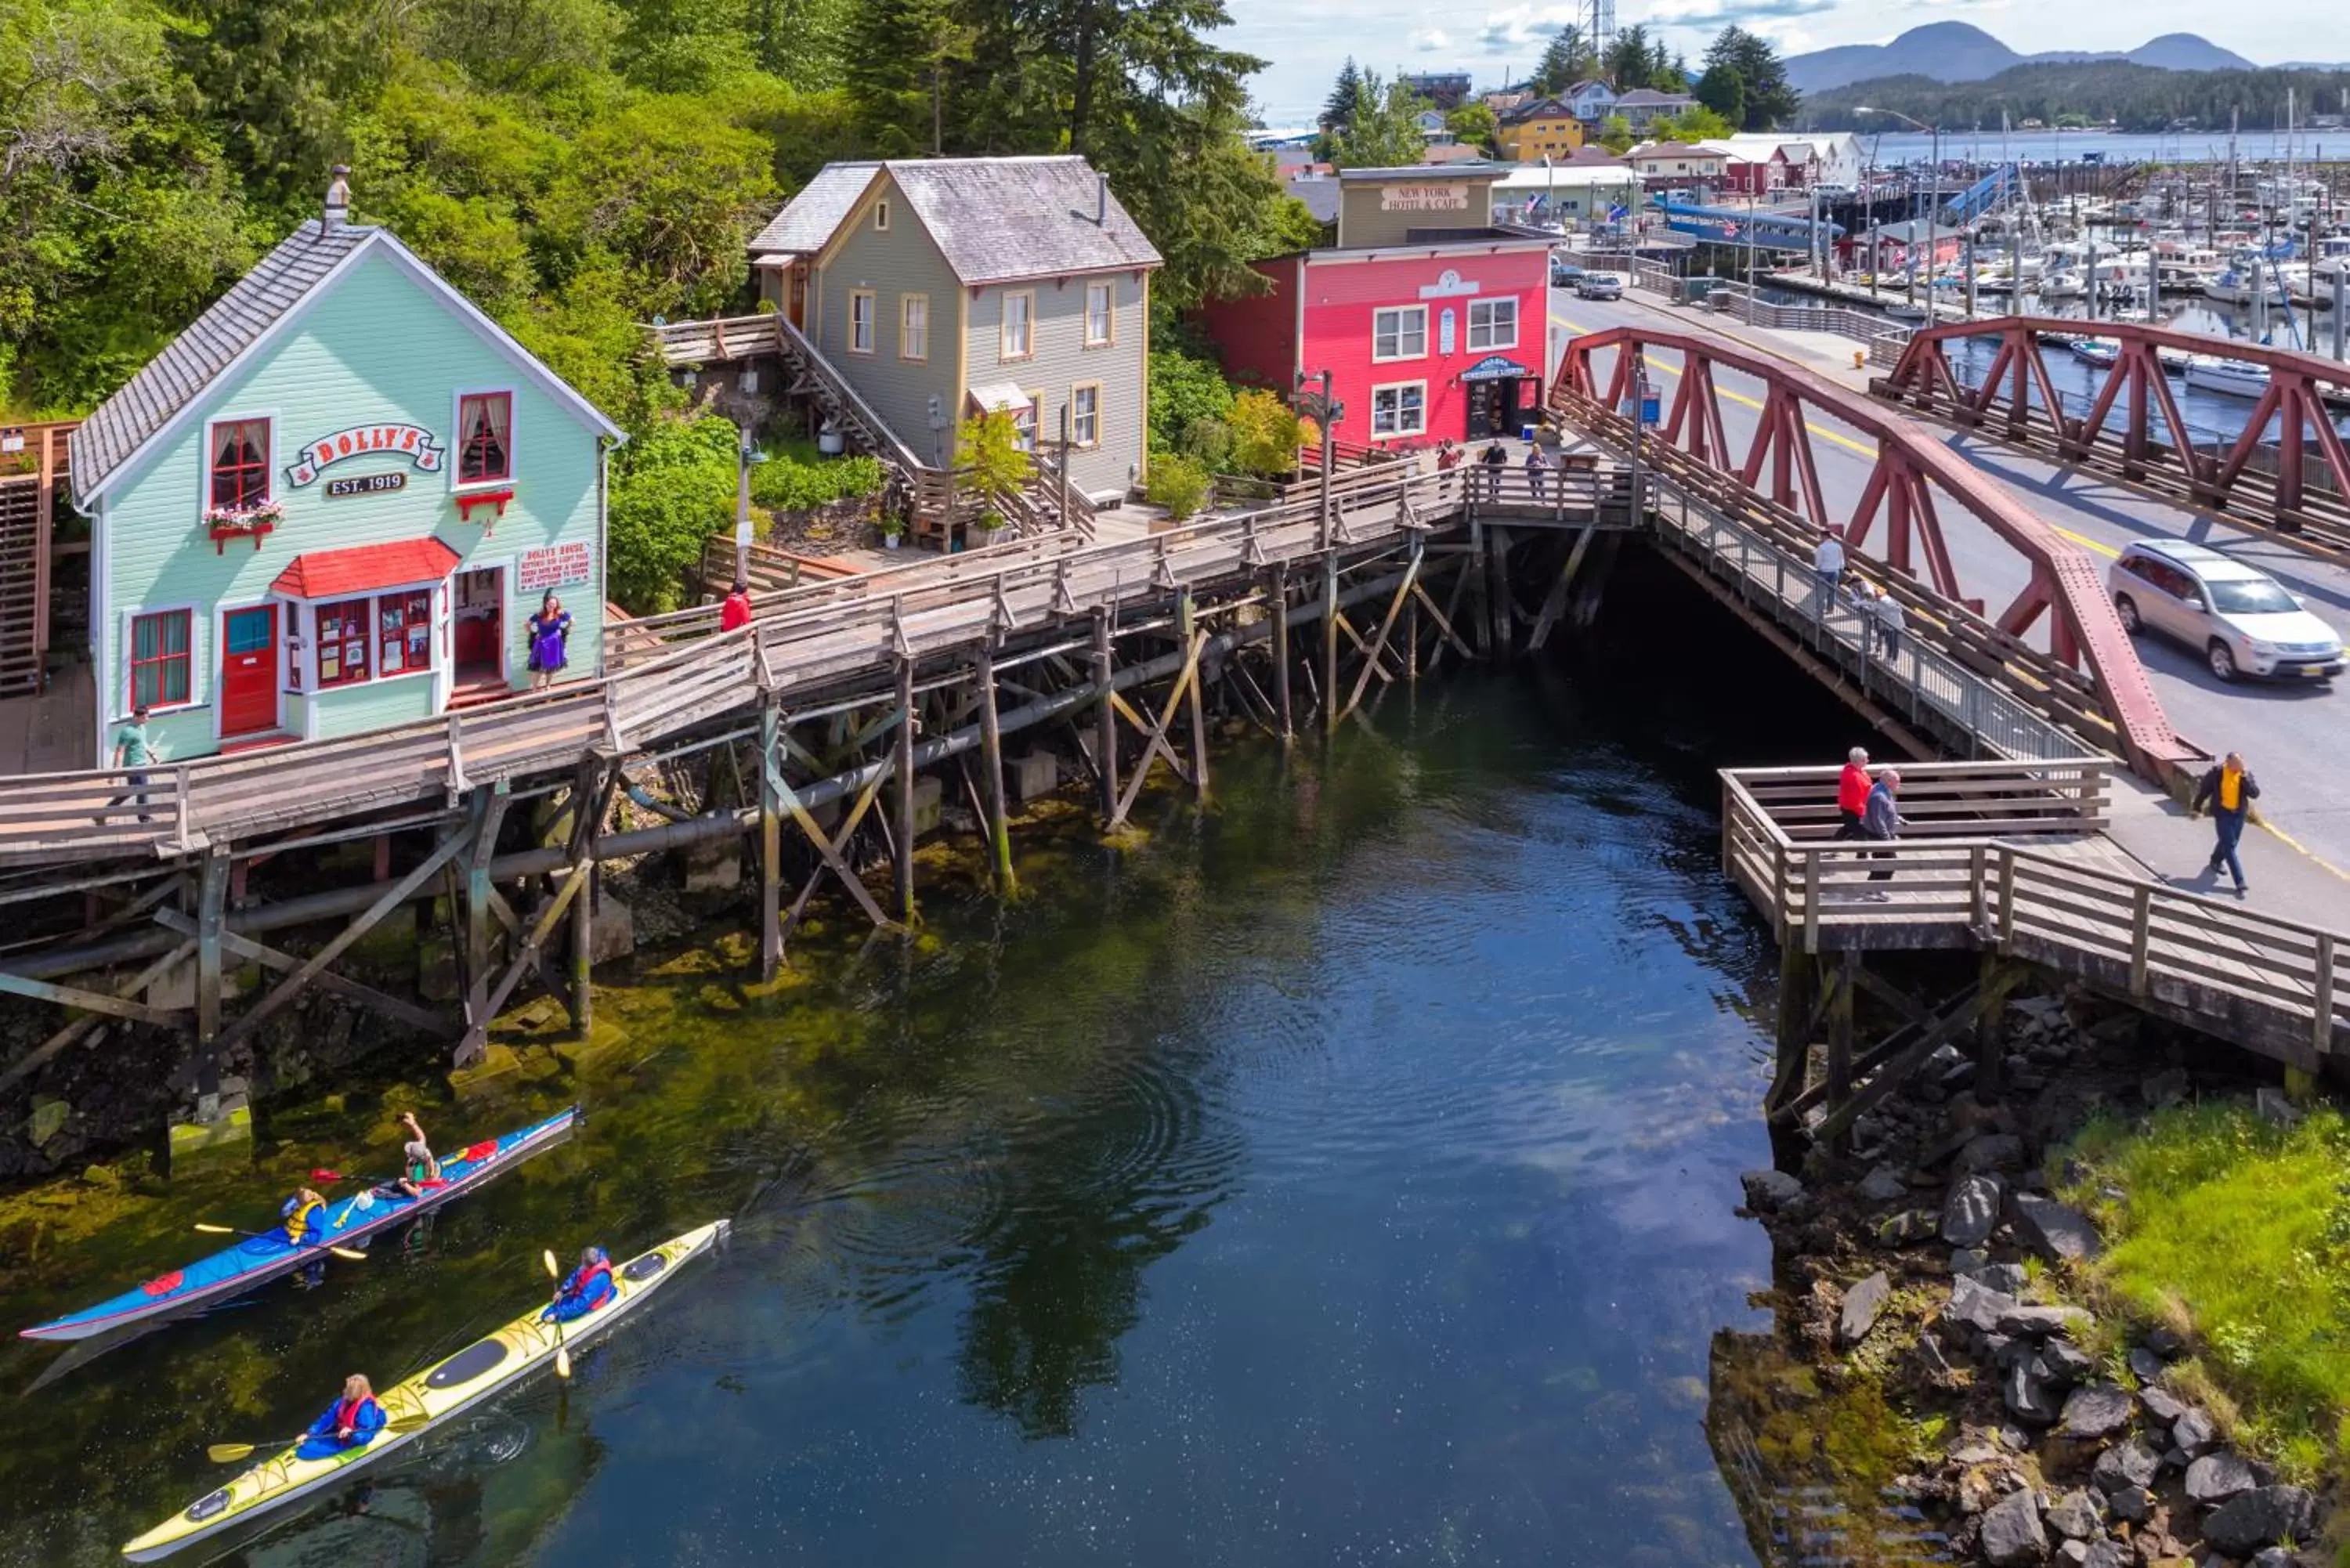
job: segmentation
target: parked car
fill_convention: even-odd
[[[2127,631],[2153,630],[2200,650],[2214,676],[2230,682],[2246,675],[2298,680],[2329,679],[2343,672],[2345,661],[2344,640],[2269,575],[2207,545],[2158,538],[2127,545],[2109,570],[2108,584],[2118,617]]]
[[[1574,288],[1585,275],[1585,269],[1579,265],[1554,255],[1550,263],[1550,286]]]
[[[1585,299],[1606,300],[1621,299],[1626,283],[1621,275],[1613,273],[1586,271],[1576,281],[1575,286],[1577,296]]]

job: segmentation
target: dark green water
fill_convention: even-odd
[[[1738,1170],[1769,1161],[1757,1104],[1768,1051],[1745,1015],[1772,972],[1770,943],[1718,875],[1713,764],[1786,755],[1790,726],[1835,753],[1842,732],[1771,662],[1731,646],[1701,685],[1650,675],[1638,657],[1433,684],[1325,753],[1225,753],[1208,818],[1170,801],[1141,849],[1024,848],[1025,901],[934,897],[923,941],[865,940],[842,923],[796,949],[801,983],[762,998],[717,957],[694,955],[599,996],[627,1034],[576,1085],[592,1118],[581,1137],[306,1295],[285,1285],[28,1389],[57,1352],[16,1346],[0,1358],[0,1561],[88,1564],[220,1480],[202,1445],[297,1430],[354,1368],[385,1385],[530,1303],[541,1247],[634,1249],[716,1215],[737,1215],[733,1245],[582,1359],[574,1382],[535,1384],[379,1473],[365,1515],[322,1507],[231,1560],[278,1563],[1739,1564],[1754,1559],[1703,1433],[1711,1336],[1768,1324],[1745,1298],[1769,1282],[1765,1240],[1734,1214]],[[0,1301],[6,1322],[32,1322],[177,1259],[194,1217],[257,1221],[269,1200],[222,1182],[136,1205],[104,1242],[50,1258]],[[355,1166],[381,1111],[356,1102],[344,1124],[288,1126],[264,1184],[322,1160]],[[520,1123],[569,1087],[434,1114],[443,1144]]]

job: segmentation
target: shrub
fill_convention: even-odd
[[[878,494],[883,483],[883,470],[878,459],[864,455],[854,455],[808,462],[787,457],[776,457],[754,468],[751,491],[755,504],[774,512],[806,512],[837,500]]]
[[[1211,472],[1222,470],[1230,460],[1232,441],[1230,427],[1222,419],[1200,418],[1192,421],[1183,428],[1174,450]]]
[[[683,573],[698,560],[708,535],[725,529],[732,521],[736,492],[739,438],[734,425],[723,418],[705,416],[691,420],[658,419],[617,453],[608,516],[608,589],[616,601],[633,613],[650,614],[675,607],[681,597]]]
[[[1189,457],[1170,452],[1155,457],[1150,462],[1144,493],[1147,501],[1165,508],[1173,519],[1180,522],[1197,514],[1204,504],[1211,490],[1210,474],[1201,463]]]
[[[1248,389],[1235,396],[1227,421],[1232,439],[1231,461],[1241,471],[1269,478],[1284,476],[1296,470],[1302,438],[1302,422],[1295,411],[1276,395],[1264,389]]]
[[[1153,348],[1149,365],[1149,431],[1150,443],[1155,450],[1177,450],[1185,432],[1198,421],[1222,421],[1232,408],[1233,394],[1213,358],[1175,345]]]

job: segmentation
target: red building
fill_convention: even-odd
[[[1401,449],[1518,432],[1541,405],[1547,328],[1548,240],[1492,226],[1492,185],[1508,170],[1486,164],[1440,169],[1354,170],[1342,173],[1337,244],[1257,264],[1274,286],[1266,296],[1211,304],[1202,314],[1233,378],[1287,392],[1328,370],[1333,396],[1346,410],[1333,434],[1344,441]]]

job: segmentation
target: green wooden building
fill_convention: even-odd
[[[92,415],[73,438],[75,504],[92,519],[93,761],[104,765],[122,722],[136,706],[151,710],[149,732],[164,761],[241,746],[342,735],[417,720],[531,684],[525,623],[551,588],[573,618],[559,680],[599,674],[604,597],[607,455],[621,431],[383,228],[351,223],[340,171],[318,220],[305,223]]]

